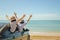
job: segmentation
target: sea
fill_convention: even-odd
[[[56,32],[60,33],[60,20],[31,20],[26,24],[27,25],[23,28],[28,29],[32,32]],[[5,24],[9,23],[9,21],[7,20],[0,20],[0,26],[1,26]]]

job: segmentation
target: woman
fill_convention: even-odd
[[[14,33],[17,27],[18,22],[21,22],[22,20],[25,16],[25,14],[19,19],[18,19],[14,16],[13,16],[9,19],[7,15],[6,16],[10,21],[10,26],[11,24],[10,31],[10,32]]]

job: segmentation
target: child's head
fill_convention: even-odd
[[[23,20],[19,23],[23,24],[24,22],[24,20]]]

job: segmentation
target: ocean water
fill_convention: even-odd
[[[60,20],[32,20],[30,21],[29,21],[25,27],[26,29],[27,27],[30,31],[39,32],[60,32]],[[5,20],[0,20],[0,26],[4,25],[5,24],[10,22],[6,20]]]
[[[29,31],[38,32],[60,32],[60,20],[33,20],[29,22],[29,23],[25,26],[31,30]]]

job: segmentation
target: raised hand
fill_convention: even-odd
[[[22,18],[21,16],[20,19],[18,19],[17,23],[22,21],[22,19],[27,15],[23,14]]]
[[[23,14],[23,18],[24,17],[27,15]]]
[[[8,15],[5,16],[8,17]]]
[[[9,21],[10,20],[8,15],[6,15],[6,17]]]
[[[32,17],[32,15],[29,16]]]
[[[28,23],[30,19],[31,19],[32,15],[30,15],[27,21]]]
[[[8,19],[8,15],[6,15],[7,20]]]
[[[14,11],[14,15],[16,16],[17,15]]]

